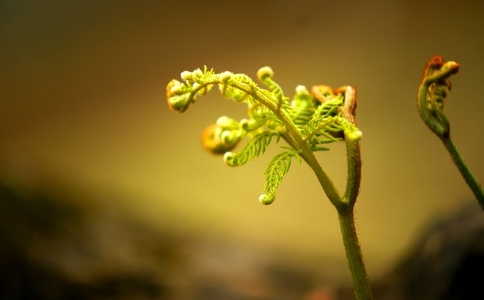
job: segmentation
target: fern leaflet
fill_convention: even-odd
[[[287,174],[290,168],[292,158],[296,157],[299,165],[301,162],[301,158],[299,155],[298,151],[289,148],[289,151],[281,153],[276,156],[271,160],[265,173],[266,177],[266,180],[263,191],[263,194],[260,195],[259,200],[262,204],[267,205],[271,204],[274,200],[276,191],[282,181],[283,177]]]
[[[263,154],[268,146],[271,142],[273,137],[276,136],[278,143],[281,135],[277,132],[272,132],[263,132],[256,135],[246,144],[242,150],[237,153],[229,152],[225,153],[224,158],[225,163],[230,166],[241,166],[245,164],[262,153]]]

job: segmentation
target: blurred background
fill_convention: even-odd
[[[200,132],[222,114],[238,119],[246,115],[245,107],[222,99],[215,89],[182,115],[169,111],[165,95],[166,84],[185,70],[207,67],[255,76],[260,66],[272,66],[276,80],[290,97],[297,85],[327,84],[333,86],[354,85],[359,95],[357,122],[364,135],[362,142],[363,180],[355,217],[370,278],[381,278],[410,250],[413,241],[432,218],[455,211],[467,203],[479,211],[470,191],[437,138],[425,127],[416,110],[416,92],[426,60],[437,54],[461,64],[460,74],[451,78],[455,87],[446,102],[446,113],[452,124],[452,136],[478,179],[484,180],[484,138],[479,122],[484,106],[480,92],[484,62],[484,4],[474,1],[310,1],[247,0],[243,1],[59,1],[1,0],[0,5],[0,178],[5,190],[2,226],[7,237],[3,246],[14,254],[23,249],[14,227],[25,233],[26,254],[53,268],[60,256],[68,266],[77,256],[49,233],[58,229],[78,246],[105,253],[97,258],[117,257],[106,249],[131,249],[131,244],[174,245],[176,257],[192,257],[183,267],[194,272],[196,261],[230,264],[231,259],[246,267],[234,273],[251,272],[252,266],[239,257],[249,257],[248,262],[273,260],[310,278],[300,290],[321,285],[344,285],[350,282],[336,214],[307,165],[294,165],[280,187],[275,204],[265,207],[258,202],[268,159],[279,151],[279,145],[272,146],[268,154],[241,168],[228,168],[219,157],[209,155],[200,147]],[[346,174],[344,145],[340,144],[317,156],[323,167],[342,190]],[[142,258],[143,252],[119,253],[118,264],[133,256],[147,265],[153,265]],[[172,285],[184,282],[186,277],[165,271]],[[203,278],[208,273],[202,267],[193,278]],[[36,222],[51,224],[46,234]],[[252,254],[227,258],[228,253],[248,253]],[[207,258],[196,258],[205,249]],[[54,255],[48,263],[42,260]]]

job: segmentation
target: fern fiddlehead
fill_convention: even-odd
[[[361,164],[358,141],[363,135],[356,126],[355,121],[356,96],[354,88],[347,86],[333,90],[327,86],[314,86],[310,94],[304,86],[297,86],[295,97],[291,100],[285,96],[281,88],[272,78],[275,73],[268,67],[261,68],[257,73],[259,80],[266,85],[268,89],[261,88],[246,75],[227,72],[217,74],[205,67],[203,71],[199,69],[192,72],[183,72],[181,77],[185,81],[172,80],[167,87],[168,106],[175,111],[184,112],[198,97],[207,93],[214,85],[218,85],[223,97],[248,104],[248,118],[238,121],[225,117],[219,118],[215,124],[208,127],[202,136],[202,142],[205,148],[214,154],[223,154],[225,163],[230,166],[238,166],[243,165],[264,152],[272,141],[279,142],[281,137],[286,141],[289,147],[283,147],[284,151],[273,158],[270,162],[265,173],[265,184],[258,201],[265,205],[273,203],[277,189],[288,172],[295,157],[299,165],[303,158],[313,170],[328,198],[337,209],[349,267],[352,273],[356,299],[361,300],[371,300],[372,296],[354,225],[353,209],[359,189]],[[340,141],[346,141],[348,173],[345,195],[340,195],[332,182],[320,166],[313,152],[328,149],[320,145]],[[233,151],[243,140],[248,140],[240,151]]]
[[[418,108],[421,118],[427,126],[443,143],[454,163],[459,170],[462,176],[472,191],[482,209],[484,210],[484,191],[480,183],[471,171],[454,142],[450,133],[450,123],[444,112],[444,101],[450,91],[452,86],[450,77],[459,71],[460,66],[457,62],[451,61],[446,61],[439,55],[433,57],[427,62],[419,88],[417,99]]]
[[[275,191],[288,171],[291,164],[286,160],[295,157],[299,159],[308,155],[308,151],[329,150],[321,145],[350,138],[356,140],[361,137],[361,133],[354,123],[347,120],[343,114],[344,96],[341,92],[335,94],[329,86],[315,86],[310,93],[305,87],[300,85],[296,89],[296,94],[292,100],[285,96],[281,88],[273,79],[274,72],[268,67],[261,68],[257,73],[258,77],[269,89],[260,88],[251,78],[244,74],[235,74],[227,71],[218,74],[204,66],[203,72],[200,68],[191,72],[183,71],[180,78],[184,81],[172,80],[167,87],[167,95],[169,107],[177,112],[183,112],[201,96],[207,93],[214,85],[218,86],[223,97],[241,103],[246,103],[248,107],[248,118],[239,121],[226,117],[219,118],[216,123],[207,127],[202,135],[202,146],[213,154],[223,154],[225,164],[231,166],[241,166],[262,154],[274,139],[278,143],[281,137],[289,144],[291,151],[286,151],[284,155],[278,156],[270,162],[266,174],[266,183],[264,187],[263,194],[260,198],[263,204],[270,204],[274,200]],[[240,151],[233,151],[243,139],[247,141]],[[303,153],[301,149],[306,149],[306,154]]]

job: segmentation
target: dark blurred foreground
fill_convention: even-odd
[[[0,299],[218,299],[223,300],[256,299],[304,299],[309,300],[354,299],[350,287],[326,285],[321,275],[276,259],[271,259],[251,249],[218,241],[208,241],[190,237],[184,237],[152,228],[110,207],[88,201],[83,204],[41,189],[26,189],[1,184],[0,191]],[[382,279],[373,278],[375,299],[439,299],[484,299],[484,277],[480,271],[484,270],[484,215],[476,204],[435,220],[425,229],[411,252]]]

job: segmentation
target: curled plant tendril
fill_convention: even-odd
[[[215,124],[210,125],[203,131],[202,136],[202,146],[208,151],[214,154],[223,154],[233,149],[238,143],[243,136],[244,132],[241,128],[239,124],[236,120],[224,116],[219,118]]]
[[[344,87],[334,90],[327,86],[315,86],[310,92],[302,85],[296,87],[296,93],[292,100],[285,96],[280,86],[273,79],[274,73],[270,67],[262,67],[257,73],[257,77],[268,89],[261,88],[246,75],[229,72],[216,73],[205,66],[203,70],[198,69],[191,72],[185,71],[180,74],[183,81],[174,80],[170,81],[166,90],[169,108],[178,112],[184,112],[200,97],[209,91],[216,84],[224,98],[248,105],[248,117],[239,121],[226,117],[220,117],[215,124],[208,126],[202,134],[202,146],[211,153],[223,155],[225,163],[230,166],[241,166],[263,153],[273,140],[279,142],[281,136],[289,145],[286,151],[276,156],[268,165],[263,193],[260,197],[261,204],[269,204],[273,202],[277,188],[289,170],[292,158],[296,158],[300,164],[303,149],[310,151],[329,150],[321,145],[344,140],[357,141],[363,136],[356,126],[354,119],[354,110],[356,106],[356,98],[352,87]],[[240,151],[233,151],[243,139],[247,141]]]
[[[418,98],[418,106],[420,115],[427,126],[436,134],[441,138],[450,134],[450,124],[443,112],[444,104],[444,100],[450,91],[452,86],[449,77],[452,75],[457,73],[459,69],[459,64],[452,61],[445,62],[441,56],[435,56],[427,62],[419,89]]]
[[[452,87],[451,83],[449,79],[451,75],[456,74],[459,70],[459,64],[452,61],[445,62],[441,56],[434,56],[427,62],[419,89],[417,100],[420,115],[425,123],[437,136],[443,143],[448,152],[463,178],[473,193],[482,209],[484,210],[484,192],[480,183],[470,169],[451,138],[450,131],[450,124],[443,112],[446,97],[449,93]]]

